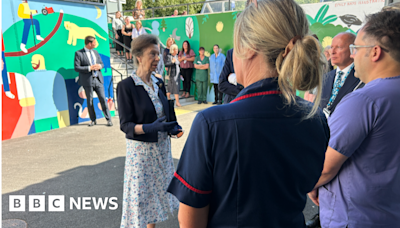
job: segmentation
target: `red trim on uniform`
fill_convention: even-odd
[[[268,91],[260,92],[249,94],[244,95],[237,98],[231,101],[230,103],[234,103],[234,102],[238,101],[252,97],[267,95],[271,95],[280,94],[283,92],[274,90],[272,91]]]
[[[188,188],[193,191],[200,194],[209,194],[213,191],[205,191],[197,189],[193,187],[184,180],[180,175],[175,172],[174,175],[178,180]]]

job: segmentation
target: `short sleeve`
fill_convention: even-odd
[[[192,127],[186,143],[183,150],[177,169],[167,191],[176,196],[179,201],[192,207],[199,208],[205,207],[209,204],[213,186],[213,177],[212,173],[213,167],[213,163],[211,157],[211,149],[212,143],[207,121],[205,119],[202,113],[198,113],[192,125]]]
[[[193,50],[191,49],[189,53],[190,55],[190,57],[195,57],[196,56]]]
[[[209,57],[206,57],[205,60],[204,64],[208,64],[209,62]]]
[[[354,93],[354,92],[345,97],[341,101],[328,121],[331,135],[329,143],[329,146],[345,156],[350,157],[359,147],[364,140],[368,135],[373,127],[377,114],[377,109],[373,101],[369,98],[362,94]]]

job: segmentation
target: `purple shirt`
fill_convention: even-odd
[[[373,80],[363,88],[349,94],[342,100],[329,120],[331,135],[329,146],[348,158],[335,178],[329,183],[319,188],[320,215],[322,227],[337,228],[347,227],[352,228],[391,228],[400,226],[400,88],[400,76],[390,78]]]

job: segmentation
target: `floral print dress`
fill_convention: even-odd
[[[170,138],[166,132],[158,132],[158,142],[145,142],[127,139],[126,140],[127,151],[126,158],[124,176],[124,183],[121,228],[145,228],[148,224],[152,224],[164,221],[168,219],[168,212],[172,212],[179,208],[179,202],[175,197],[166,191],[175,171],[172,158]],[[147,92],[152,101],[156,111],[158,119],[164,115],[163,107],[158,95],[159,88],[156,83],[157,79],[152,75],[151,77],[154,90],[146,84],[133,72],[132,77],[136,85],[142,85]]]

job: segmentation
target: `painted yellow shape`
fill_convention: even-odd
[[[177,116],[180,115],[192,112],[194,111],[182,109],[175,109],[175,113]]]
[[[219,21],[216,25],[216,29],[218,32],[222,32],[223,30],[224,25],[223,22]]]
[[[91,36],[100,38],[104,40],[106,40],[107,39],[103,37],[92,28],[88,27],[80,27],[75,24],[68,21],[65,21],[64,24],[65,29],[69,31],[68,39],[66,44],[76,46],[78,38],[84,40],[86,36]],[[97,45],[96,48],[99,44],[99,42],[97,42]]]
[[[21,107],[35,106],[34,105],[36,104],[35,99],[34,97],[30,97],[26,98],[20,99],[19,103]]]
[[[207,51],[206,50],[204,54],[206,57],[210,57],[210,53]]]
[[[59,125],[59,128],[64,128],[62,127],[70,126],[69,112],[68,110],[64,110],[66,111],[57,112],[57,117]]]
[[[31,63],[34,70],[46,70],[44,57],[43,56],[39,54],[36,54],[32,56],[32,58]]]
[[[31,10],[29,7],[28,3],[21,3],[20,5],[19,3],[18,11],[17,13],[20,18],[25,19],[30,19],[31,14],[33,15],[37,14],[37,11],[35,10]]]
[[[323,38],[322,45],[324,49],[325,47],[331,45],[332,43],[333,38],[329,36],[327,36]]]
[[[95,6],[93,7],[95,7],[97,11],[97,15],[96,19],[100,18],[102,14],[102,13],[99,7]]]
[[[195,104],[187,105],[180,107],[175,108],[175,111],[176,115],[180,115],[193,112],[197,112],[213,106],[210,102],[210,104],[203,105],[205,104],[199,105],[198,106],[197,101]]]

